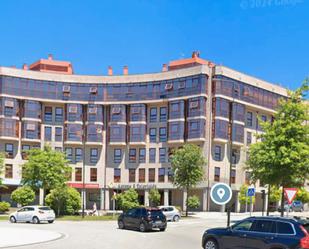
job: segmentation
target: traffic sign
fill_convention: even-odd
[[[248,197],[252,197],[255,196],[255,188],[251,187],[249,189],[248,187],[247,195]]]
[[[298,189],[296,188],[284,188],[285,197],[287,198],[288,202],[288,204],[292,204],[293,200],[294,200],[298,191]]]
[[[211,192],[210,195],[213,202],[218,205],[224,205],[228,203],[231,200],[232,196],[232,190],[227,184],[223,183],[217,183],[211,188]]]

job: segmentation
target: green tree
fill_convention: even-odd
[[[197,145],[190,144],[186,144],[181,148],[177,149],[173,151],[173,155],[171,157],[172,170],[174,175],[173,179],[173,183],[179,188],[184,189],[188,193],[191,188],[195,186],[202,181],[204,172],[202,167],[205,166],[206,162],[201,150]],[[188,216],[188,197],[185,201],[186,205],[186,216]]]
[[[149,198],[151,206],[156,206],[160,204],[161,196],[158,190],[154,188],[150,190],[149,193]]]
[[[72,215],[76,213],[80,210],[81,206],[81,197],[79,193],[76,189],[69,187],[58,187],[58,188],[51,190],[51,192],[46,196],[45,201],[48,206],[49,206],[56,212],[57,216],[62,215]]]
[[[33,149],[27,152],[28,157],[28,161],[23,165],[22,170],[22,184],[30,186],[34,189],[37,190],[41,188],[45,190],[49,190],[60,187],[64,187],[67,180],[68,180],[68,176],[71,171],[71,167],[69,166],[64,154],[64,153],[53,150],[49,147],[45,146],[43,150],[37,149]]]
[[[129,209],[140,206],[139,205],[138,198],[138,193],[132,188],[130,188],[122,193],[118,194],[114,197],[117,202],[119,206],[123,211],[127,211]]]
[[[239,203],[243,205],[248,204],[250,204],[251,200],[251,199],[248,195],[247,197],[248,187],[248,185],[245,184],[240,187],[239,195],[238,193],[239,197]],[[255,197],[252,197],[252,203],[254,204],[255,202]]]
[[[261,141],[251,145],[249,151],[250,156],[247,162],[248,167],[252,172],[252,177],[255,181],[259,179],[264,183],[284,187],[282,188],[303,186],[305,181],[309,175],[309,125],[307,122],[309,113],[308,106],[304,103],[303,99],[308,91],[308,79],[301,87],[294,92],[290,92],[289,98],[280,100],[278,107],[274,116],[273,122],[261,122],[264,133],[257,136]],[[281,199],[281,214],[283,217],[284,207],[284,193],[282,190]]]
[[[0,187],[3,185],[2,178],[3,173],[4,169],[4,154],[2,153],[0,153]]]
[[[280,201],[282,194],[282,190],[276,186],[271,186],[269,198],[269,202],[276,202]]]
[[[198,196],[194,195],[189,197],[188,198],[187,202],[188,204],[188,208],[195,209],[199,208],[200,204],[200,200],[199,200]]]
[[[4,212],[9,211],[10,205],[10,203],[3,201],[4,202],[0,202],[0,213],[6,213]]]
[[[25,206],[30,204],[31,203],[35,200],[35,192],[30,188],[32,187],[26,186],[22,186],[24,187],[20,187],[13,191],[11,195],[11,199],[15,202],[21,205],[21,206]]]
[[[309,202],[309,193],[305,188],[301,187],[302,188],[299,188],[295,199],[301,201],[305,204]]]

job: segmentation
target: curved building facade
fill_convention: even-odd
[[[141,204],[149,205],[148,193],[151,188],[157,188],[161,193],[161,203],[184,206],[184,199],[186,195],[196,194],[200,197],[202,210],[218,210],[217,206],[209,201],[209,189],[215,182],[232,182],[236,211],[241,208],[237,200],[237,192],[242,184],[247,183],[251,172],[246,172],[243,167],[246,159],[248,145],[255,142],[255,134],[262,132],[257,118],[271,122],[272,116],[280,98],[288,96],[286,89],[280,87],[199,58],[198,53],[193,53],[192,58],[169,62],[169,66],[164,66],[162,72],[150,74],[130,75],[126,66],[123,75],[114,76],[110,67],[107,76],[94,76],[74,75],[71,62],[54,61],[50,56],[48,60],[42,60],[22,69],[0,67],[0,149],[6,153],[4,182],[8,187],[1,196],[3,200],[8,199],[9,193],[20,184],[21,174],[21,166],[27,159],[27,150],[49,144],[53,149],[65,152],[73,171],[68,185],[79,189],[81,193],[86,195],[86,207],[90,209],[95,201],[100,209],[113,209],[112,195],[132,187],[137,190]],[[194,143],[201,147],[207,162],[204,180],[192,193],[186,193],[172,185],[172,173],[169,158],[172,150],[186,143]],[[82,180],[84,176],[86,193],[82,192]],[[230,173],[230,160],[234,167]],[[86,167],[83,173],[83,159]]]

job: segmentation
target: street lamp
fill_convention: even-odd
[[[85,152],[86,134],[86,121],[85,123],[86,117],[86,112],[87,110],[86,105],[83,105],[82,112],[83,110],[82,119],[82,128],[83,130],[82,135],[83,153],[83,159],[82,176],[82,212],[82,218],[84,218],[85,214],[85,202],[86,198],[85,181],[85,158],[86,150]]]

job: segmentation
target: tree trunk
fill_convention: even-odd
[[[281,217],[284,217],[284,205],[285,197],[284,192],[284,188],[282,185],[282,189],[281,202]]]
[[[268,192],[267,196],[268,200],[267,207],[267,214],[265,215],[269,216],[270,208],[270,198],[271,190],[271,186],[269,183],[268,188]],[[266,196],[265,197],[266,199]]]
[[[189,189],[187,186],[186,190],[187,194],[186,195],[186,217],[188,217],[188,195]]]

